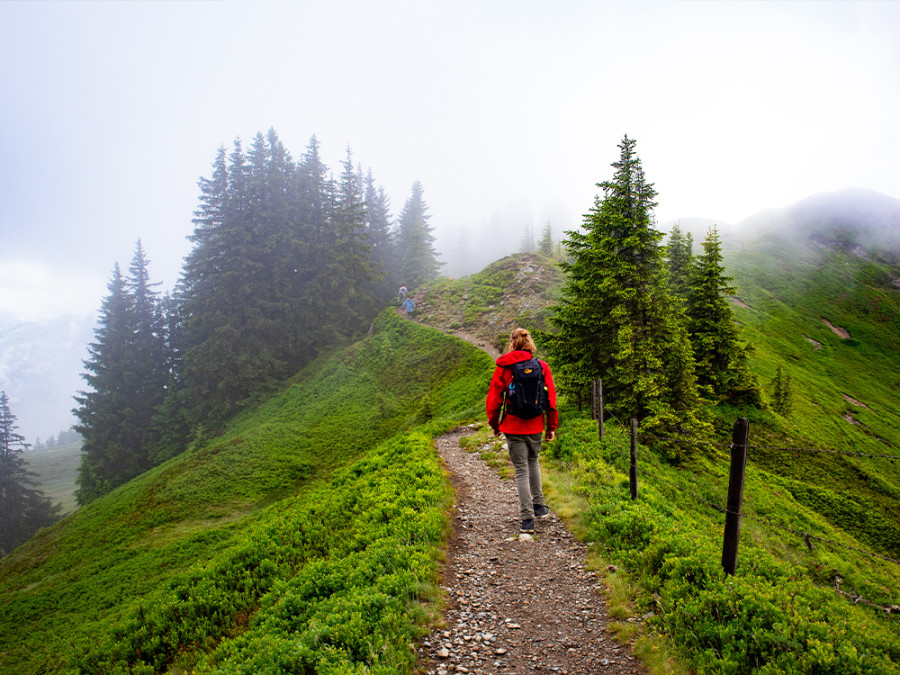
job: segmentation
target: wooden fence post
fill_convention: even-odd
[[[637,433],[638,423],[636,418],[631,418],[631,437],[630,460],[630,469],[629,476],[631,499],[636,500],[638,495],[637,484]]]
[[[727,574],[734,575],[736,569],[740,530],[740,525],[744,482],[749,431],[749,421],[745,418],[738,418],[734,424],[731,451],[731,457],[722,559],[723,568]]]
[[[597,383],[598,411],[598,432],[599,440],[603,441],[604,435],[604,406],[603,395],[602,378]]]

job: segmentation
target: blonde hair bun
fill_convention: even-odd
[[[523,350],[534,354],[536,351],[536,347],[530,335],[529,331],[523,328],[515,328],[510,335],[509,351]]]

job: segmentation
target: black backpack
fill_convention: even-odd
[[[532,359],[514,364],[510,367],[512,371],[512,379],[505,392],[505,413],[524,419],[530,419],[542,415],[549,407],[548,394],[543,375],[542,365],[537,358]]]

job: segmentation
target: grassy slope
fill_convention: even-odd
[[[760,426],[751,443],[761,446],[819,448],[862,453],[900,456],[900,412],[897,407],[900,377],[900,292],[889,283],[893,276],[887,267],[838,252],[804,249],[773,239],[729,255],[729,269],[735,278],[741,299],[751,307],[734,309],[754,350],[752,364],[766,386],[780,364],[793,379],[794,407],[786,421],[772,414]],[[836,525],[850,532],[864,548],[900,559],[900,461],[825,454],[795,454],[761,448],[751,452],[751,465],[765,471],[770,480]],[[822,320],[850,331],[851,339],[841,339]],[[822,345],[817,350],[809,337]]]
[[[842,254],[822,257],[769,240],[768,247],[729,252],[726,262],[747,308],[734,308],[754,349],[750,363],[767,390],[779,363],[794,377],[795,407],[787,420],[771,412],[728,408],[712,409],[721,446],[705,446],[687,465],[672,468],[641,447],[641,499],[633,504],[627,497],[628,438],[612,422],[608,426],[609,440],[597,447],[596,425],[571,408],[563,410],[560,443],[549,453],[548,480],[557,506],[572,500],[571,512],[598,554],[623,566],[637,596],[633,614],[653,613],[652,624],[668,639],[668,649],[686,659],[689,668],[709,672],[747,672],[767,663],[773,673],[797,666],[797,672],[897,672],[899,633],[896,623],[861,605],[855,606],[830,590],[838,573],[846,591],[855,588],[866,598],[882,604],[900,604],[898,566],[822,542],[810,553],[800,536],[755,520],[744,519],[737,579],[727,580],[721,568],[722,514],[696,498],[725,504],[731,426],[737,416],[751,416],[751,449],[745,493],[745,513],[781,526],[884,555],[899,556],[900,480],[896,461],[841,456],[786,453],[760,447],[830,448],[874,454],[900,454],[895,375],[898,371],[897,290],[890,286],[891,271]],[[514,279],[525,262],[513,256],[461,281],[441,281],[428,290],[424,319],[489,337],[497,324],[509,327],[518,321],[499,293],[480,301],[499,274]],[[841,341],[820,319],[849,328],[854,339]],[[636,625],[624,621],[618,628],[627,638]],[[844,394],[867,404],[871,410],[847,402]],[[530,309],[530,316],[546,316],[541,306]],[[817,352],[804,334],[824,344]],[[848,412],[862,424],[851,424],[842,416]],[[546,292],[537,302],[548,303],[553,294]],[[659,668],[666,673],[673,663],[665,662]],[[460,304],[471,309],[460,317]]]
[[[491,361],[469,345],[386,312],[379,317],[375,334],[350,348],[311,365],[264,405],[240,417],[225,435],[170,461],[64,519],[0,562],[0,663],[4,672],[145,672],[177,666],[210,668],[218,661],[226,672],[263,672],[263,666],[242,670],[241,663],[258,650],[273,663],[350,672],[365,662],[385,673],[408,665],[407,644],[417,627],[404,616],[433,576],[448,492],[428,433],[478,413]],[[309,635],[305,650],[290,651],[278,631]],[[345,635],[327,618],[331,612],[356,616]],[[346,575],[345,563],[357,567],[356,577]]]

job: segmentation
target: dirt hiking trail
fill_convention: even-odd
[[[419,672],[437,675],[468,673],[483,675],[541,673],[557,673],[561,675],[630,674],[647,673],[628,647],[616,643],[608,632],[606,610],[600,591],[602,585],[593,572],[585,570],[585,548],[555,515],[537,520],[534,539],[518,539],[519,519],[515,480],[503,480],[477,455],[460,448],[459,440],[474,431],[473,427],[459,428],[436,439],[437,448],[450,474],[456,492],[457,504],[442,584],[448,598],[443,627],[433,630],[419,646]]]

